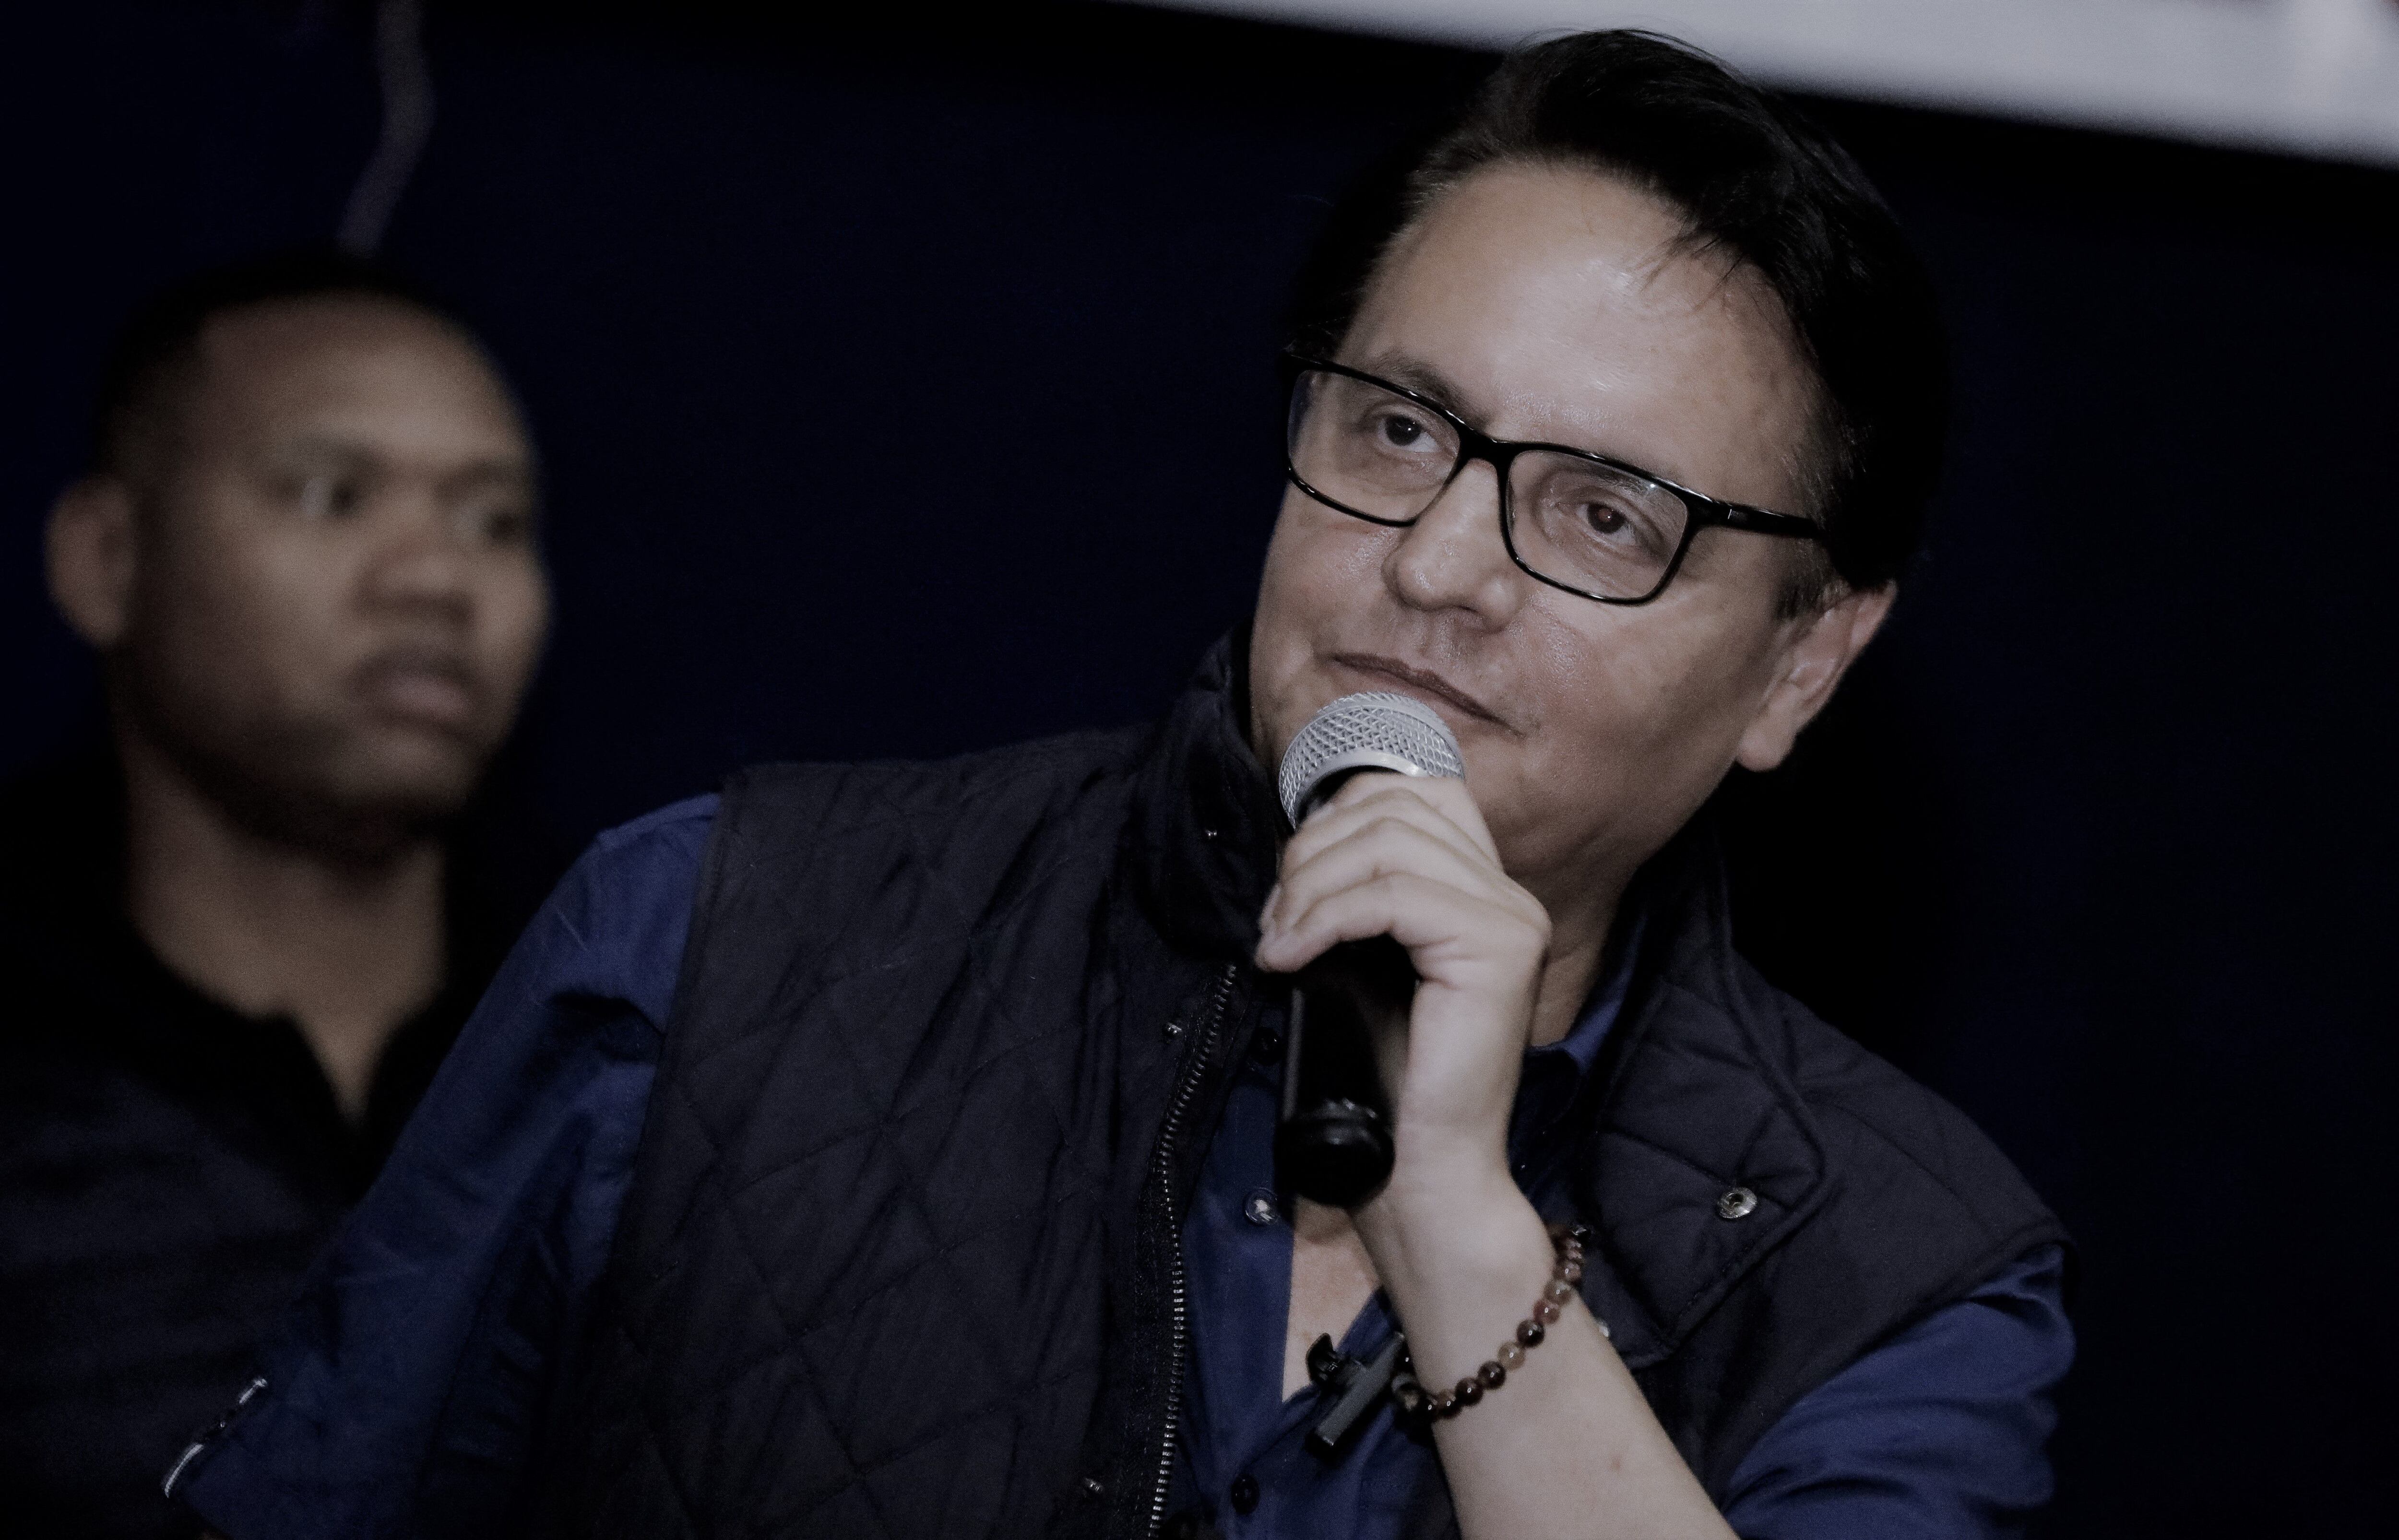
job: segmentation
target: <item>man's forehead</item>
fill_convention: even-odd
[[[1478,172],[1436,197],[1370,277],[1356,317],[1362,331],[1389,331],[1431,313],[1487,331],[1503,327],[1565,344],[1640,333],[1702,345],[1739,332],[1743,343],[1785,350],[1794,343],[1781,302],[1761,275],[1728,250],[1693,241],[1686,216],[1663,199],[1597,169],[1551,166],[1499,166]]]
[[[339,352],[414,348],[485,368],[476,344],[449,320],[398,298],[368,293],[323,293],[258,301],[223,310],[207,319],[197,336],[198,352],[204,363],[228,369],[271,367]]]
[[[527,453],[513,401],[473,342],[444,320],[399,303],[368,296],[314,297],[251,306],[213,318],[201,336],[191,407],[201,434],[349,445],[477,443],[487,453]]]

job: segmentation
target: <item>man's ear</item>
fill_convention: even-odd
[[[1850,591],[1814,616],[1791,623],[1795,628],[1783,644],[1777,674],[1738,746],[1737,762],[1752,771],[1767,771],[1780,764],[1794,746],[1800,732],[1831,697],[1846,670],[1879,629],[1896,596],[1896,585],[1888,584],[1877,588]]]
[[[47,530],[47,569],[50,596],[74,630],[97,650],[107,653],[122,639],[129,622],[137,556],[137,534],[131,491],[115,476],[92,476],[76,481],[61,493],[51,510]]]

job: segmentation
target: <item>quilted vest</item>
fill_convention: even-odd
[[[1067,737],[942,763],[756,768],[730,782],[706,858],[675,1010],[636,1169],[549,1473],[552,1533],[616,1536],[1146,1536],[1159,1527],[1188,1352],[1179,1230],[1219,1104],[1270,981],[1246,967],[1281,832],[1270,787],[1244,741],[1240,638],[1219,646],[1161,728]],[[1700,829],[1650,862],[1633,896],[1648,918],[1632,994],[1585,1093],[1565,1212],[1597,1229],[1583,1288],[1666,1429],[1715,1495],[1760,1433],[1808,1388],[2062,1231],[2005,1160],[1960,1114],[1769,987],[1731,949],[1717,860]],[[1413,1534],[1456,1533],[1439,1479],[1418,1494]]]

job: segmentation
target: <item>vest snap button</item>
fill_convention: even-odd
[[[1096,1478],[1087,1477],[1081,1479],[1080,1487],[1083,1493],[1087,1498],[1096,1499],[1104,1495],[1105,1489],[1104,1483]]]
[[[1735,1221],[1745,1218],[1755,1210],[1758,1201],[1756,1196],[1750,1188],[1737,1186],[1727,1191],[1716,1199],[1715,1209],[1721,1220]]]
[[[1261,1494],[1260,1484],[1253,1475],[1243,1472],[1231,1484],[1229,1493],[1231,1505],[1237,1513],[1245,1516],[1253,1512],[1258,1505]]]

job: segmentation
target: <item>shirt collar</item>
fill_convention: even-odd
[[[1615,949],[1601,978],[1571,1031],[1557,1042],[1526,1050],[1528,1061],[1561,1056],[1571,1062],[1578,1085],[1590,1073],[1630,991],[1633,960],[1638,952],[1644,924],[1639,912],[1631,915],[1622,944]]]
[[[1555,1133],[1582,1091],[1627,998],[1645,925],[1639,910],[1630,914],[1622,942],[1613,949],[1608,963],[1574,1027],[1560,1041],[1526,1050],[1510,1129],[1511,1162],[1521,1181],[1532,1177],[1556,1152]]]

